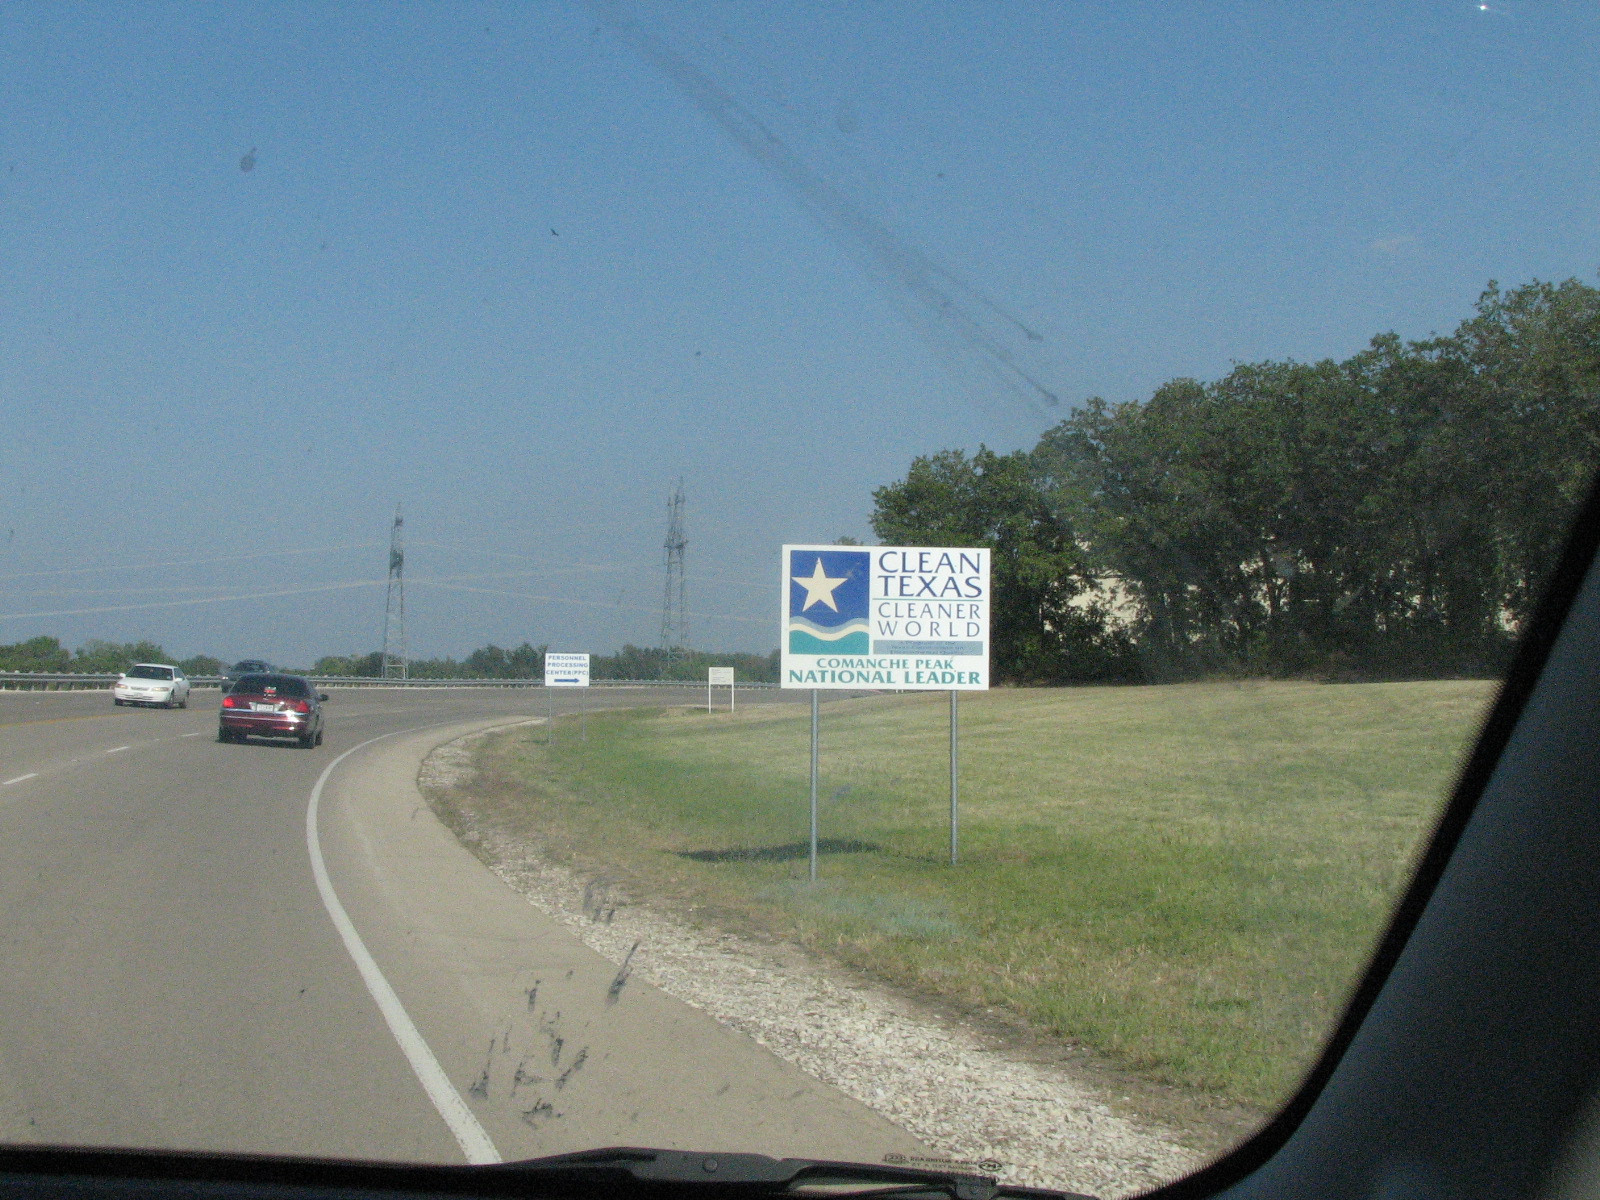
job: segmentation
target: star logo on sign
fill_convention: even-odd
[[[841,584],[846,581],[846,577],[832,578],[827,576],[818,556],[812,576],[807,577],[799,576],[791,577],[794,582],[805,588],[807,595],[802,611],[809,609],[813,604],[822,603],[837,612],[838,607],[833,597],[834,590]]]

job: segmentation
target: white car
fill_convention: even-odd
[[[186,707],[191,684],[180,668],[167,664],[138,663],[128,668],[112,686],[112,694],[115,705],[142,704],[181,708]]]

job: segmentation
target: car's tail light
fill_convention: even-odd
[[[223,696],[222,705],[223,708],[236,708],[241,706],[241,702],[233,695]]]
[[[292,711],[304,714],[310,712],[310,703],[306,700],[293,700],[287,702],[287,708]]]

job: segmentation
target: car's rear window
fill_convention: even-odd
[[[250,694],[273,695],[295,698],[305,698],[309,696],[309,691],[304,680],[297,677],[280,675],[253,674],[242,677],[234,685],[232,689],[233,694],[245,693]]]
[[[132,678],[160,680],[171,680],[173,676],[173,669],[169,667],[142,665],[135,665],[126,672],[127,677]]]

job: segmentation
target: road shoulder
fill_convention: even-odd
[[[868,1160],[929,1155],[927,1145],[891,1121],[763,1048],[754,1039],[661,990],[630,965],[609,960],[491,874],[438,822],[417,789],[418,763],[442,741],[513,722],[500,720],[418,731],[369,746],[329,780],[323,799],[323,837],[333,883],[356,926],[430,1047],[507,1159],[622,1144]]]
[[[774,946],[693,923],[634,901],[606,880],[579,875],[543,855],[537,845],[511,842],[490,830],[464,827],[456,831],[490,869],[595,951],[752,1038],[786,1060],[915,1133],[935,1149],[920,1156],[995,1172],[1008,1182],[1116,1195],[1145,1191],[1197,1167],[1208,1155],[1159,1125],[1119,1113],[1096,1088],[1053,1065],[1006,1052],[991,1035],[786,946]],[[437,804],[471,775],[473,736],[444,743],[425,760],[421,776],[422,793]],[[454,815],[465,810],[459,802],[440,806]]]

